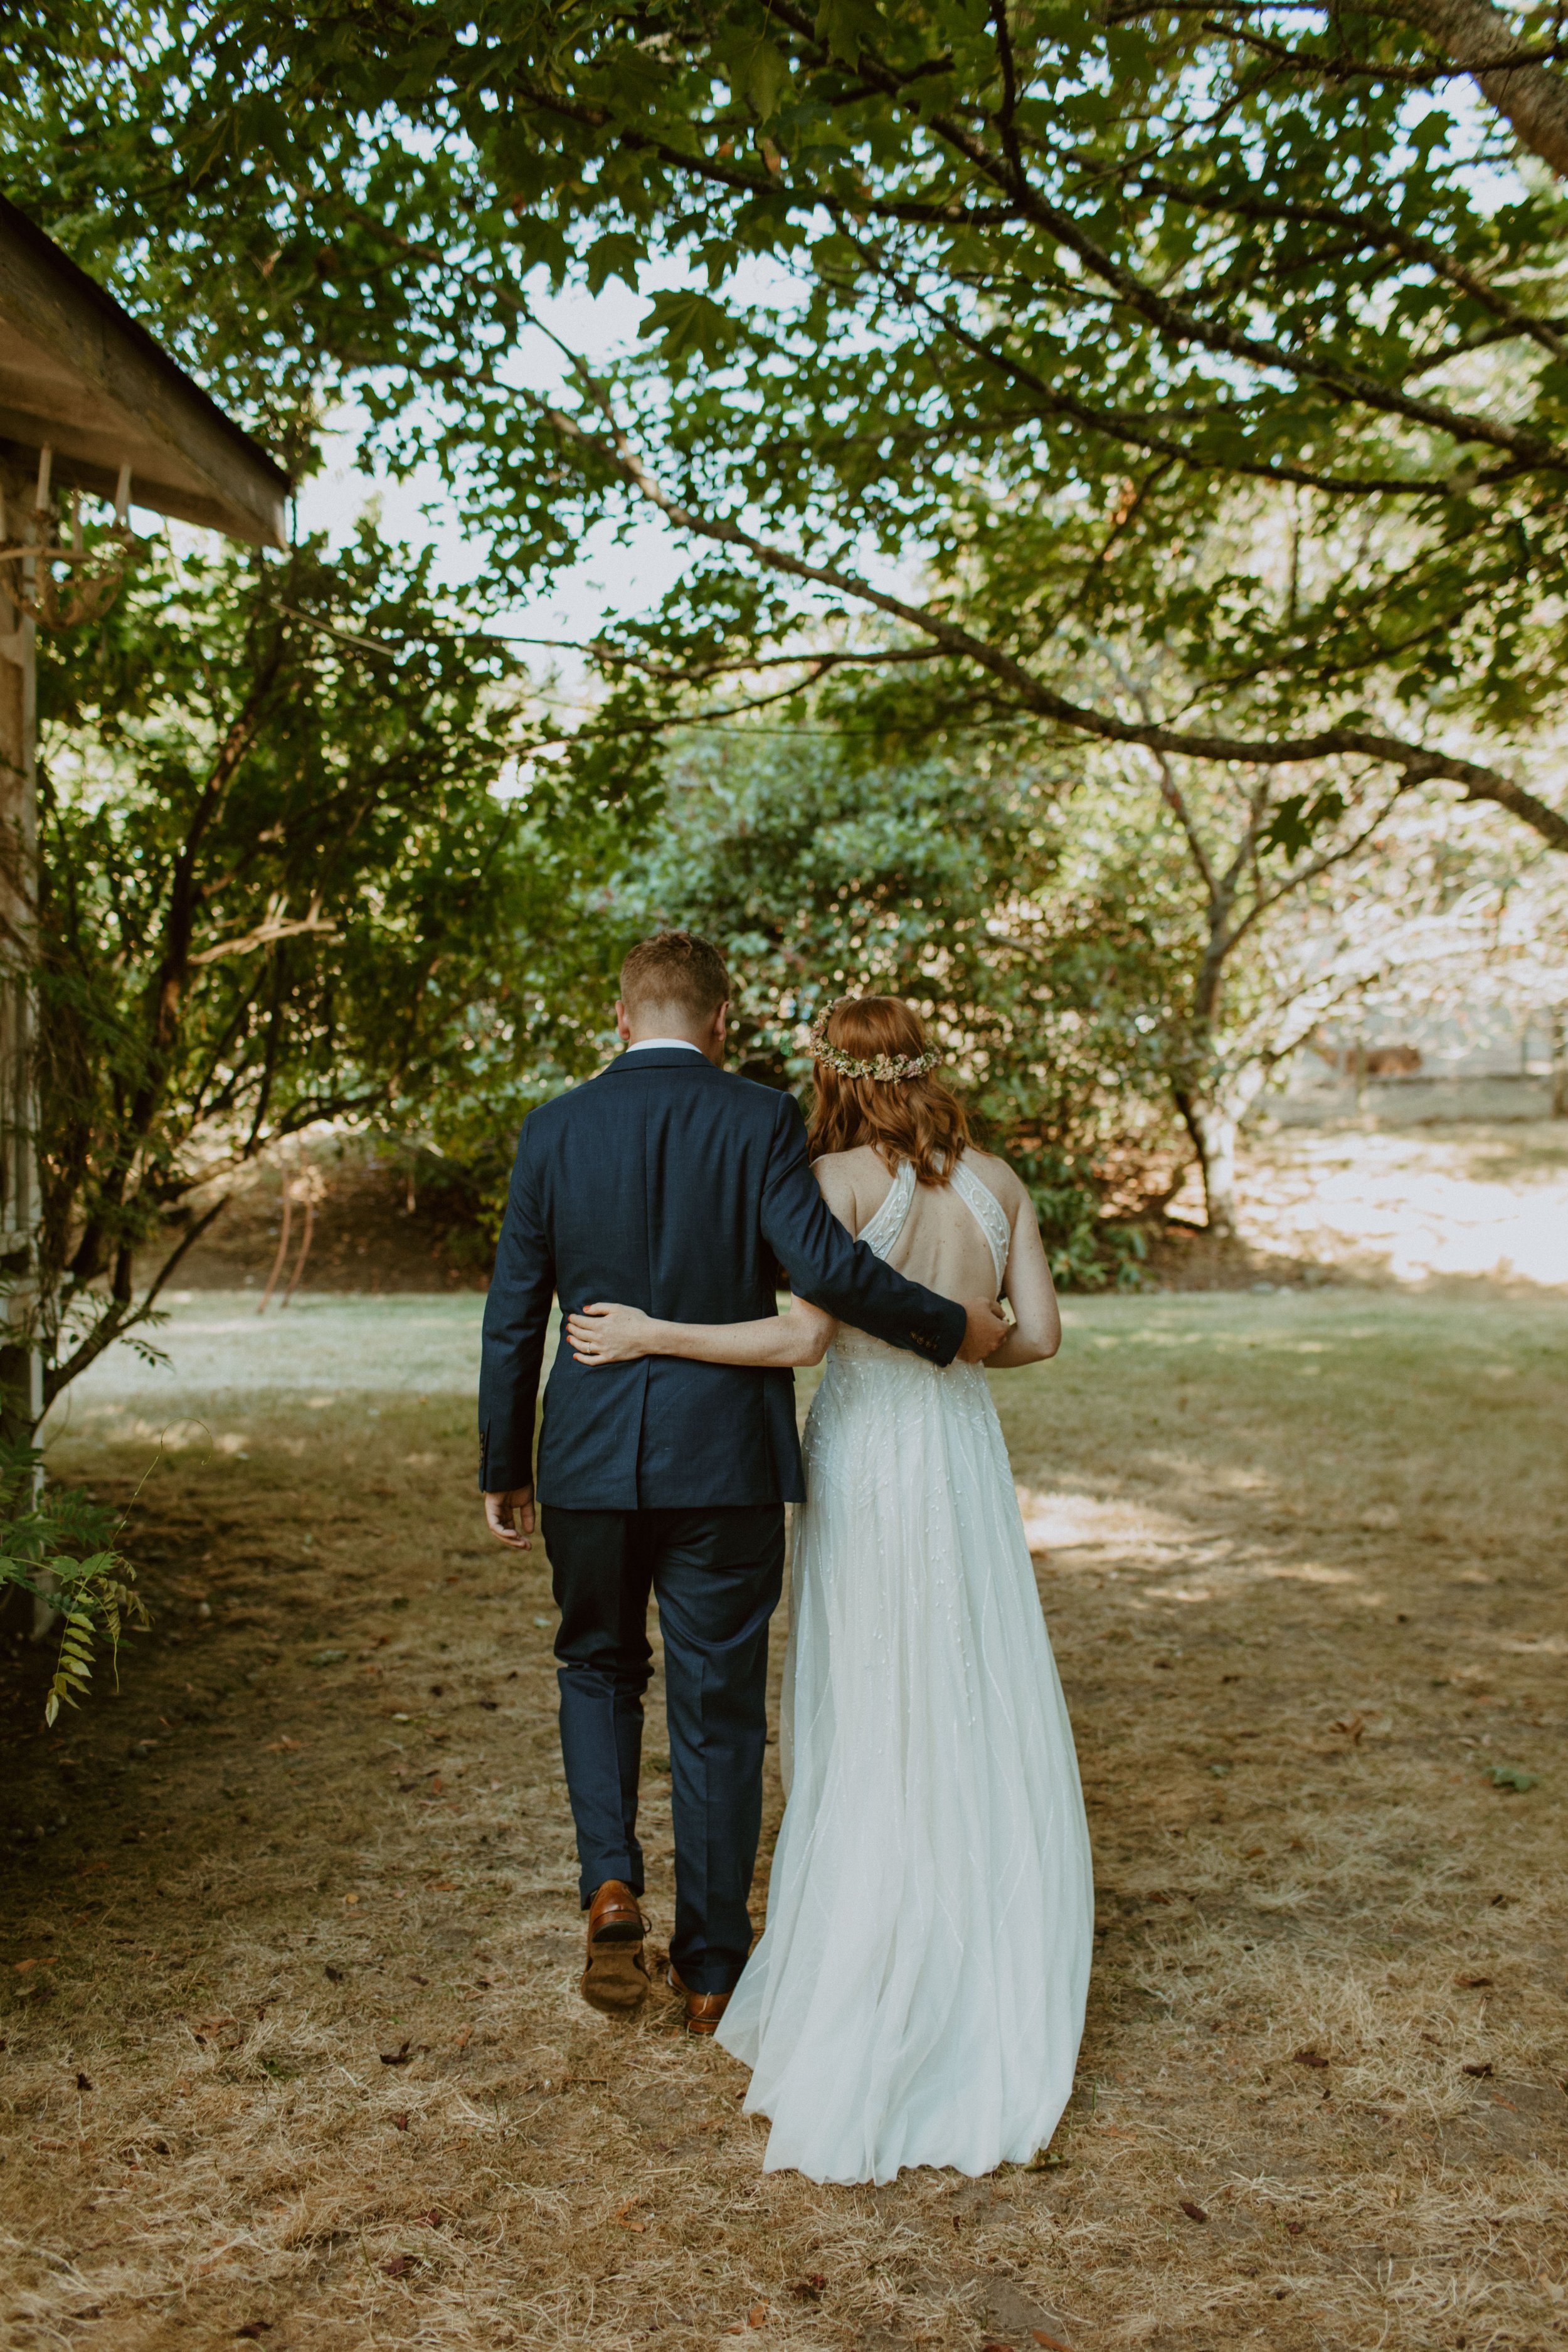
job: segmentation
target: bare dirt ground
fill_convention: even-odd
[[[1202,1229],[1202,1188],[1194,1171],[1173,1202],[1173,1222],[1152,1232],[1148,1272],[1155,1286],[1174,1288],[1247,1287],[1256,1278],[1297,1282],[1550,1287],[1568,1290],[1568,1121],[1545,1118],[1400,1122],[1386,1102],[1365,1116],[1326,1118],[1319,1126],[1287,1126],[1265,1119],[1247,1137],[1241,1153],[1241,1234],[1239,1245],[1217,1246]]]
[[[289,1173],[312,1172],[318,1192],[301,1286],[309,1293],[384,1295],[484,1290],[493,1253],[490,1241],[473,1223],[470,1203],[428,1179],[427,1170],[349,1137],[298,1148],[288,1158]],[[283,1236],[282,1168],[259,1162],[238,1172],[224,1213],[182,1260],[175,1281],[182,1290],[265,1292]],[[298,1271],[305,1223],[301,1206],[292,1212],[278,1293],[280,1297]],[[155,1272],[160,1254],[149,1252],[137,1271],[143,1281]]]
[[[210,1328],[185,1386],[141,1373],[87,1389],[54,1465],[125,1503],[156,1623],[122,1658],[121,1686],[47,1737],[37,1727],[45,1661],[21,1648],[3,1666],[11,1843],[0,1848],[0,2341],[17,2351],[182,2352],[245,2339],[274,2347],[1547,2347],[1568,2326],[1568,1945],[1563,1877],[1568,1322],[1561,1299],[1330,1292],[1072,1302],[1062,1359],[995,1380],[1081,1752],[1098,1863],[1098,1958],[1078,2091],[1047,2158],[980,2181],[921,2170],[882,2190],[826,2189],[761,2169],[763,2126],[742,2116],[742,2069],[680,2035],[663,1999],[626,2027],[577,2000],[580,1924],[554,1731],[551,1605],[542,1561],[519,1574],[479,1534],[461,1329],[477,1301],[390,1301],[301,1316],[261,1357]],[[655,1926],[669,1924],[668,1801],[656,1687],[645,1783]]]

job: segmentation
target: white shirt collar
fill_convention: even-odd
[[[701,1049],[689,1039],[668,1037],[652,1037],[636,1041],[626,1047],[626,1053],[657,1048],[682,1048],[700,1055]]]

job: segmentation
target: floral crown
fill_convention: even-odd
[[[941,1055],[934,1050],[906,1057],[883,1053],[868,1058],[857,1058],[827,1041],[826,1024],[839,1005],[856,1001],[847,997],[835,1000],[820,1011],[809,1030],[808,1044],[815,1057],[843,1077],[887,1082],[922,1076],[935,1066]]]

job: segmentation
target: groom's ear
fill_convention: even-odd
[[[615,1007],[616,1026],[618,1034],[623,1043],[629,1043],[631,1034],[629,1020],[625,1001],[617,998]]]

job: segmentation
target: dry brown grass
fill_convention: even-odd
[[[554,1742],[545,1576],[513,1576],[476,1533],[468,1408],[459,1401],[226,1399],[226,1454],[177,1454],[143,1488],[134,1522],[159,1627],[125,1662],[123,1697],[37,1735],[37,1660],[8,1666],[15,1845],[5,1869],[0,2329],[15,2348],[216,2347],[256,2321],[266,2347],[715,2346],[733,2335],[803,2347],[1029,2347],[1038,2329],[1073,2347],[1523,2347],[1563,2340],[1568,2139],[1562,1870],[1565,1321],[1562,1306],[1330,1296],[1078,1305],[1061,1362],[997,1381],[1085,1766],[1100,1889],[1099,1958],[1079,2090],[1048,2167],[975,2182],[924,2172],[859,2192],[763,2175],[737,2064],[679,2036],[662,2000],[627,2029],[579,2005],[573,1858]],[[57,1465],[128,1494],[148,1445],[89,1415]],[[668,1782],[650,1779],[654,1915],[668,1917]],[[1540,1774],[1522,1795],[1491,1786],[1493,1761]]]

